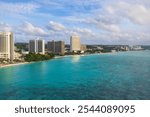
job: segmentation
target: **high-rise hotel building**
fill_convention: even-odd
[[[71,52],[76,52],[81,50],[81,48],[80,37],[78,36],[71,36],[70,41],[70,48]]]
[[[13,33],[11,32],[0,32],[0,58],[6,59],[12,61],[14,60],[14,44]]]
[[[47,49],[49,53],[52,53],[64,55],[65,51],[65,45],[64,41],[55,41],[57,42],[53,41],[49,41],[47,44]]]
[[[29,52],[34,53],[45,54],[45,41],[43,40],[30,40],[29,43]]]
[[[55,53],[59,54],[64,55],[65,51],[65,45],[64,41],[59,41],[55,42]]]
[[[54,40],[52,41],[48,41],[47,44],[47,49],[48,53],[55,53],[55,41]]]

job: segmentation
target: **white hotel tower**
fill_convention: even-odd
[[[76,52],[81,50],[80,37],[78,36],[71,36],[70,41],[70,49],[72,52]]]
[[[14,59],[14,46],[13,33],[11,32],[0,32],[0,58],[5,59],[10,59],[8,60],[13,61]]]
[[[29,52],[34,53],[45,54],[45,41],[43,40],[30,40],[29,43]]]

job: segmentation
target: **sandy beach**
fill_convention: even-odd
[[[0,68],[10,67],[15,66],[27,64],[29,64],[29,62],[24,62],[22,63],[16,63],[12,64],[2,65],[0,63]]]

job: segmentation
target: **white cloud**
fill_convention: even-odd
[[[0,23],[0,31],[12,31],[12,26],[11,26],[8,24],[1,22]]]
[[[84,21],[81,22],[89,24],[92,26],[95,26],[97,29],[102,30],[108,31],[111,32],[120,32],[121,29],[120,29],[119,25],[118,25],[114,23],[113,23],[111,19],[108,20],[108,17],[100,17],[96,16],[95,18],[91,18],[87,19]]]
[[[135,22],[139,23],[140,24],[146,24],[144,25],[150,24],[150,8],[147,8],[141,5],[138,5],[134,6],[134,8],[130,8],[131,11],[127,14],[128,17]]]
[[[81,28],[77,27],[71,30],[68,30],[69,34],[72,35],[78,35],[83,37],[84,38],[88,38],[96,35],[94,33],[91,29],[85,28]]]
[[[106,7],[106,8],[108,11],[112,16],[115,15],[121,16],[130,20],[131,22],[144,25],[150,24],[150,8],[145,6],[146,5],[140,4],[136,4],[138,3],[133,4],[129,3],[131,4],[124,2],[117,2],[119,3],[112,4]]]
[[[120,29],[118,25],[112,24],[106,24],[101,22],[97,22],[97,26],[100,28],[102,28],[108,31],[115,32],[120,32]]]
[[[48,6],[49,6],[54,9],[65,9],[63,8],[68,9],[73,9],[72,12],[76,11],[85,10],[83,11],[94,9],[97,7],[95,6],[99,6],[100,1],[98,0],[71,0],[73,1],[67,0],[42,0],[38,1],[40,0],[34,0],[37,2],[43,5]],[[70,12],[69,10],[68,12]]]
[[[61,3],[56,1],[57,0],[35,0],[35,2],[40,4],[41,5],[46,6],[50,6],[54,8],[62,8],[62,4]]]
[[[43,37],[46,39],[52,38],[53,39],[64,39],[69,40],[69,38],[72,34],[76,34],[80,36],[82,40],[91,39],[90,43],[95,43],[116,44],[121,43],[119,44],[130,43],[145,43],[150,42],[150,28],[149,30],[150,24],[150,0],[112,0],[108,1],[104,0],[103,1],[97,0],[76,0],[72,1],[68,0],[41,0],[43,1],[38,0],[34,0],[31,2],[14,2],[16,3],[8,2],[0,2],[0,16],[2,21],[10,23],[11,25],[3,23],[0,23],[0,31],[6,30],[7,31],[11,30],[19,35],[19,36],[23,34],[24,37],[28,40],[30,36],[34,36],[32,38],[36,36]],[[21,21],[27,21],[32,21],[32,23],[26,22],[22,25],[16,24]],[[45,24],[44,20],[45,21],[49,20],[50,18],[52,21],[47,22],[47,27],[41,26],[41,24]],[[44,22],[40,24],[41,27],[37,26],[35,22]],[[35,25],[31,24],[35,23]]]
[[[57,23],[53,21],[50,21],[47,27],[48,30],[58,31],[62,31],[66,30],[65,26],[60,23]]]
[[[47,35],[46,30],[45,32],[42,28],[35,26],[32,24],[28,22],[26,22],[21,26],[20,26],[19,30],[23,32],[24,33],[31,35],[42,36]]]
[[[40,7],[40,6],[34,3],[10,3],[0,2],[0,14],[6,15],[11,14],[11,15],[22,14],[28,14],[32,12],[38,8]]]
[[[65,41],[68,42],[70,38],[68,38],[72,35],[78,35],[84,40],[88,39],[95,36],[94,32],[90,29],[86,28],[76,27],[66,27],[62,24],[58,22],[50,21],[48,25],[48,26],[45,27],[49,30],[50,36],[51,37],[53,38],[51,39],[56,39],[56,40],[60,39],[65,38]]]

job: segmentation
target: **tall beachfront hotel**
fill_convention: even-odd
[[[13,33],[11,32],[0,32],[0,58],[12,61],[14,60],[14,44]]]
[[[80,37],[78,36],[71,36],[70,41],[70,51],[72,52],[76,52],[81,50],[81,48]]]
[[[29,52],[34,53],[45,54],[45,41],[43,40],[30,40],[29,43]]]
[[[63,41],[49,41],[47,44],[47,49],[49,53],[52,53],[64,55],[65,51],[65,42]]]

